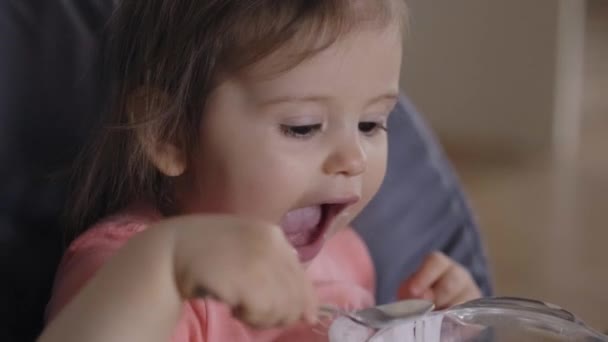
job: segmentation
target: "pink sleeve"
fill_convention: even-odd
[[[46,310],[46,316],[47,322],[53,319],[58,313],[80,290],[95,274],[118,249],[122,244],[107,242],[108,243],[101,242],[94,244],[83,244],[84,240],[79,240],[78,243],[73,244],[64,256],[57,272],[51,298]],[[79,248],[81,244],[83,248]]]
[[[133,229],[119,232],[109,229],[95,229],[84,234],[72,243],[64,255],[56,276],[52,295],[46,311],[46,322],[51,321],[69,302],[96,273],[127,241],[131,237],[143,229]],[[201,342],[206,341],[206,331],[207,309],[204,301],[193,301],[184,305],[183,315],[176,328],[172,341],[179,342]]]

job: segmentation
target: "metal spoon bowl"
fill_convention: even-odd
[[[435,307],[432,301],[424,300],[416,300],[405,300],[352,312],[348,312],[329,305],[322,305],[320,309],[322,314],[335,316],[339,315],[344,316],[361,325],[378,330],[393,327],[403,322],[426,314],[432,311]]]

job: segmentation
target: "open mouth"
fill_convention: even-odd
[[[325,235],[336,219],[347,207],[355,203],[359,199],[349,199],[347,200],[333,201],[330,203],[326,203],[295,209],[285,214],[281,221],[280,225],[284,232],[287,239],[297,252],[301,262],[307,262],[312,260],[321,251],[325,239]]]

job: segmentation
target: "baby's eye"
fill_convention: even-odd
[[[322,124],[318,124],[304,125],[281,125],[281,130],[286,136],[291,137],[299,138],[303,139],[311,137],[316,133],[322,129]]]
[[[366,135],[370,135],[370,136],[376,133],[380,130],[387,131],[387,127],[383,124],[378,122],[360,122],[358,125],[359,130],[364,134]]]

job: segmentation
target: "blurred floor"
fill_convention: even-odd
[[[466,157],[457,153],[450,155],[463,180],[482,227],[496,281],[497,294],[522,296],[543,299],[563,306],[576,313],[593,326],[602,330],[608,330],[608,230],[608,144],[608,0],[590,0],[586,58],[585,109],[579,163],[558,165],[552,161],[549,154],[525,160],[501,155]]]

